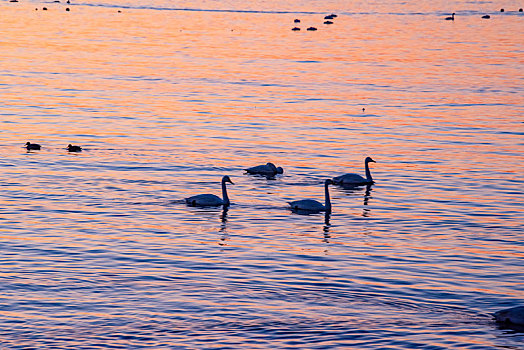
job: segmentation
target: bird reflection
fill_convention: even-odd
[[[371,195],[371,190],[372,184],[367,184],[363,202],[363,206],[367,206],[370,198],[372,198]],[[370,209],[366,207],[364,207],[363,210],[362,216],[365,217],[369,217],[370,215]]]
[[[329,232],[331,227],[330,220],[331,213],[330,212],[326,212],[325,215],[325,217],[323,229],[323,233],[324,237],[323,242],[328,243],[329,243],[329,240],[331,237]]]
[[[339,185],[339,186],[342,190],[348,194],[354,194],[359,191],[361,190],[362,186],[354,185]],[[365,190],[363,201],[363,206],[368,206],[369,202],[369,200],[373,198],[371,195],[372,188],[373,184],[371,183],[366,185]],[[369,217],[371,212],[369,208],[365,207],[364,208],[362,214],[363,217]]]
[[[229,237],[228,232],[227,234],[227,229],[228,213],[229,207],[225,206],[224,205],[222,212],[220,216],[221,223],[219,231],[221,234],[219,245],[226,245],[226,241]]]

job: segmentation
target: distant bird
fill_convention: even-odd
[[[370,157],[365,157],[365,170],[366,178],[364,178],[360,175],[352,173],[347,174],[343,175],[333,178],[333,183],[337,185],[344,186],[356,186],[368,184],[372,184],[374,182],[371,175],[369,168],[369,162],[376,162]]]
[[[485,15],[480,18],[486,19],[490,19],[490,15]]]
[[[40,150],[41,148],[42,147],[38,144],[34,144],[33,142],[33,144],[29,142],[28,141],[25,145],[25,148],[28,150]]]
[[[518,12],[523,12],[523,8],[519,8]]]
[[[277,174],[282,174],[284,169],[280,167],[276,167],[273,163],[269,162],[264,165],[260,165],[245,169],[244,170],[249,174],[255,174],[269,176],[273,176]]]
[[[308,214],[311,213],[315,213],[323,211],[327,212],[331,212],[332,208],[331,203],[328,186],[334,182],[330,179],[326,179],[324,184],[325,190],[325,205],[315,200],[307,199],[290,202],[289,203],[291,210],[295,211],[295,212]]]
[[[502,9],[501,7],[500,12],[504,12],[505,11],[503,7]]]
[[[81,152],[82,150],[83,149],[79,146],[77,146],[69,144],[67,147],[68,152]]]
[[[299,27],[295,27],[290,30],[294,31],[300,31],[300,28]]]
[[[66,3],[69,4],[70,4],[70,0],[67,0]]]
[[[331,21],[325,21],[324,24],[333,24],[333,22]]]
[[[45,7],[43,7],[42,10],[46,11],[48,9]]]
[[[365,112],[365,108],[362,108],[362,112]]]
[[[300,23],[301,22],[300,19],[294,19],[294,23]]]
[[[187,205],[192,206],[200,207],[219,206],[221,205],[226,207],[230,205],[230,201],[227,193],[226,182],[228,183],[235,184],[231,180],[229,176],[225,175],[222,179],[221,183],[222,187],[222,199],[217,196],[213,194],[202,194],[189,197],[185,199]]]
[[[329,15],[334,18],[338,17],[338,15],[332,13],[332,14]]]
[[[318,29],[315,27],[308,27],[307,30],[310,31],[315,31]]]
[[[70,11],[70,9],[68,8],[66,8],[65,11]]]
[[[455,13],[451,13],[453,14],[449,17],[446,17],[445,20],[450,20],[454,21],[454,19]]]
[[[10,0],[9,2],[16,3],[14,2],[18,2],[18,0]]]
[[[329,20],[336,18],[332,15],[328,15],[324,17],[324,19]]]

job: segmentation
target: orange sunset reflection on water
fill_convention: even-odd
[[[156,349],[233,348],[477,349],[520,348],[523,333],[495,325],[490,313],[524,303],[522,264],[523,113],[521,13],[517,2],[379,2],[312,1],[304,2],[174,1],[166,0],[56,3],[20,0],[0,3],[2,18],[0,70],[0,150],[0,209],[1,287],[0,348],[152,348]],[[365,175],[364,157],[376,160],[370,167],[375,182],[370,188],[329,186],[333,212],[303,215],[290,212],[288,202],[309,197],[324,203],[324,180],[346,173]],[[232,205],[227,209],[187,207],[183,198],[204,192],[221,196],[221,176],[231,176],[227,189]],[[243,169],[270,161],[284,168],[284,174],[269,178],[246,175]],[[26,141],[43,145],[41,151],[25,151]],[[67,144],[83,146],[81,153],[67,153]],[[325,14],[338,13],[332,24],[323,24]],[[456,11],[455,21],[443,20]]]

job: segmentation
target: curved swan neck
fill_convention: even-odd
[[[225,206],[229,206],[230,202],[227,192],[226,182],[223,178],[222,181],[222,189],[223,205]]]
[[[331,212],[331,204],[329,190],[328,188],[329,184],[327,181],[325,184],[325,204],[326,212]]]
[[[372,182],[373,181],[370,171],[369,166],[369,162],[366,161],[365,164],[365,168],[366,178],[368,182]]]

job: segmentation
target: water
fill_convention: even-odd
[[[416,2],[276,1],[74,1],[71,5],[20,0],[20,3],[1,2],[0,127],[0,349],[133,349],[258,348],[455,349],[523,349],[523,332],[496,326],[489,313],[524,303],[523,185],[524,83],[522,68],[524,15],[515,11],[524,5],[514,1],[422,1]],[[348,172],[364,174],[363,161],[367,155],[378,161],[371,168],[376,185],[350,190],[332,187],[333,215],[294,215],[285,202],[308,197],[323,201],[323,180]],[[228,210],[187,208],[182,199],[197,193],[220,193],[220,178],[227,173],[235,183],[228,187],[233,206]],[[285,168],[284,175],[271,179],[244,175],[242,169],[269,161]],[[43,144],[42,150],[28,153],[21,146],[27,141]],[[83,153],[69,155],[64,148],[70,143],[83,146]],[[324,15],[334,12],[339,15],[330,26],[322,24]],[[300,32],[291,32],[294,17],[302,19]],[[452,12],[458,13],[454,22],[442,20]],[[319,27],[317,32],[304,31],[309,26]]]

